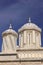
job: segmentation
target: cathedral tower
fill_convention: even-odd
[[[3,38],[2,51],[3,52],[7,53],[7,52],[11,53],[9,52],[16,52],[16,47],[18,34],[12,29],[12,25],[10,23],[9,29],[3,32],[2,34]]]
[[[30,49],[35,48],[40,48],[41,46],[41,30],[36,24],[32,23],[31,24],[31,19],[29,17],[29,22],[25,24],[18,30],[19,34],[19,44],[20,48],[32,48]]]

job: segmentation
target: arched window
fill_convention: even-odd
[[[21,34],[19,34],[19,47],[21,44]]]
[[[27,37],[28,41],[28,44],[31,45],[32,43],[32,31],[31,31],[29,32],[28,33],[28,39]]]
[[[23,47],[23,33],[19,34],[19,46],[22,47]]]
[[[39,34],[40,33],[36,32],[36,45],[38,48],[40,43],[38,42],[40,41],[39,38]]]

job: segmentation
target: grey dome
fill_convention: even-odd
[[[6,34],[13,34],[17,36],[19,35],[17,33],[14,29],[13,31],[12,27],[10,23],[9,29],[3,32],[2,35],[2,36]]]
[[[27,23],[25,24],[17,31],[20,32],[24,30],[28,30],[26,29],[30,30],[28,29],[33,30],[31,29],[39,31],[41,32],[41,28],[39,28],[36,24],[32,23]]]

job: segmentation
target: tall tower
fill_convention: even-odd
[[[29,17],[29,22],[25,24],[18,30],[19,34],[19,44],[20,48],[32,48],[30,49],[35,48],[40,48],[41,46],[41,30],[36,24],[32,23],[31,24],[31,19]]]
[[[12,52],[16,52],[17,39],[18,35],[12,28],[12,25],[10,23],[9,29],[3,32],[2,34],[3,38],[2,51],[3,52],[8,53]]]

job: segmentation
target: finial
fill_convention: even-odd
[[[12,29],[12,25],[11,22],[12,24],[12,19],[10,17],[10,24],[9,29]]]
[[[12,29],[12,25],[10,24],[9,28]]]
[[[31,23],[31,18],[29,16],[29,23]]]

